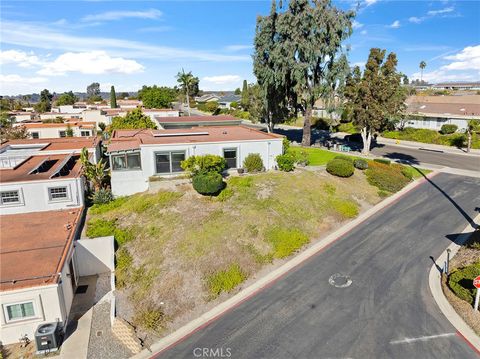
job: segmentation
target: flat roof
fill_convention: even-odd
[[[108,146],[108,152],[117,152],[138,149],[142,145],[152,145],[157,144],[159,145],[217,142],[248,141],[263,140],[270,140],[283,139],[282,135],[264,132],[244,126],[211,126],[197,127],[185,129],[177,129],[155,130],[150,129],[132,130],[116,130],[112,133],[112,137]]]
[[[24,139],[8,140],[1,144],[0,149],[0,153],[4,149],[10,145],[26,145],[43,144],[47,145],[40,151],[57,151],[80,150],[85,147],[88,148],[94,148],[98,145],[99,139],[96,137],[65,137],[63,138],[51,138],[29,139]]]
[[[52,284],[58,281],[58,274],[62,269],[63,263],[72,243],[83,208],[77,209],[4,215],[0,215],[0,290],[5,291]]]
[[[74,122],[70,119],[66,119],[65,122],[59,123],[61,122],[55,123],[41,123],[35,122],[29,123],[25,123],[21,124],[28,129],[33,128],[51,128],[66,127],[71,126],[69,127],[89,128],[93,128],[97,125],[96,124],[95,122],[83,121],[78,121],[78,119],[77,118]]]
[[[222,115],[220,116],[193,116],[171,117],[156,117],[157,122],[162,123],[214,123],[218,122],[221,123],[230,122],[237,123],[241,123],[242,119],[237,118],[229,115]]]
[[[442,103],[420,102],[412,102],[407,105],[407,113],[413,113],[436,114],[441,115],[464,116],[480,116],[480,104],[462,103]]]

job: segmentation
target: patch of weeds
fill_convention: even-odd
[[[117,288],[124,288],[128,281],[129,277],[128,273],[132,266],[133,261],[132,257],[126,248],[121,248],[115,253],[116,262],[115,275]]]
[[[307,235],[299,229],[294,229],[282,228],[274,227],[267,231],[265,237],[267,241],[271,244],[273,248],[273,252],[272,254],[274,258],[283,258],[288,256],[299,249],[304,245],[308,243],[309,239]]]
[[[90,214],[103,214],[118,208],[120,207],[128,201],[129,197],[120,197],[108,203],[104,204],[94,204],[89,210]]]
[[[125,229],[116,228],[113,233],[118,245],[121,246],[135,238],[134,237],[134,233],[133,229],[129,228]]]
[[[232,197],[234,193],[232,189],[228,187],[227,187],[223,189],[216,198],[218,201],[223,202],[227,201],[228,199]]]
[[[377,193],[379,197],[384,198],[385,198],[391,195],[391,193],[387,191],[381,190],[380,189]]]
[[[129,200],[121,209],[130,210],[138,214],[144,213],[146,211],[151,208],[161,208],[165,207],[173,202],[182,196],[182,193],[178,192],[170,191],[159,191],[158,193],[152,194],[145,194],[137,196],[131,196]]]
[[[329,195],[334,195],[336,192],[336,187],[334,185],[327,183],[326,182],[323,186],[324,191]]]
[[[252,187],[253,183],[253,177],[249,176],[244,176],[240,177],[233,177],[228,180],[228,184],[229,184],[234,187],[239,188],[247,188]]]
[[[257,237],[259,233],[258,227],[254,224],[248,223],[247,226],[247,230],[251,237]]]
[[[153,269],[147,270],[145,266],[143,265],[132,271],[130,278],[130,282],[135,288],[131,296],[134,301],[138,303],[142,300],[147,296],[152,285],[154,281],[158,274],[158,269]]]
[[[87,223],[86,235],[91,238],[102,237],[114,235],[115,229],[115,224],[116,220],[107,220],[99,218],[100,219],[90,219]]]
[[[333,209],[341,215],[342,217],[347,218],[352,218],[357,216],[359,212],[358,204],[350,200],[339,199],[335,199],[331,201],[331,202]]]
[[[142,306],[143,308],[138,311],[136,316],[134,317],[134,321],[135,325],[139,326],[152,331],[157,332],[163,328],[165,321],[165,315],[163,311],[159,307],[154,304],[149,304]]]
[[[252,255],[256,263],[261,264],[266,264],[271,263],[273,259],[273,255],[270,253],[266,254],[262,254],[256,249],[254,245],[250,243],[251,244],[246,245],[246,248],[251,255]]]
[[[207,276],[206,280],[210,295],[214,298],[218,296],[221,292],[229,292],[244,281],[247,277],[246,273],[244,273],[238,264],[232,264],[225,270],[217,271]]]

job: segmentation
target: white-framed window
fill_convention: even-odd
[[[39,137],[39,132],[31,132],[31,135],[32,139],[38,139]]]
[[[21,195],[19,190],[12,190],[8,191],[2,191],[0,194],[0,204],[3,205],[9,205],[22,204],[22,200]]]
[[[127,154],[113,155],[111,156],[112,168],[114,170],[137,170],[141,169],[141,162],[140,153],[125,153]]]
[[[227,167],[228,168],[237,168],[237,148],[227,148],[223,149],[223,156],[226,161]]]
[[[183,170],[181,167],[181,162],[185,160],[185,151],[172,151],[170,152],[159,152],[155,153],[155,168],[157,174],[182,172]]]
[[[80,133],[82,137],[87,137],[91,136],[91,132],[88,130],[82,130]]]
[[[35,311],[35,304],[33,300],[29,300],[31,301],[26,301],[22,302],[7,304],[3,305],[4,310],[5,318],[7,322],[11,322],[25,320],[35,318],[37,317]]]
[[[69,198],[68,194],[68,190],[66,186],[63,186],[59,187],[52,187],[48,188],[49,201],[61,201],[65,200]]]
[[[59,137],[63,138],[68,136],[66,136],[66,131],[64,130],[60,130],[59,133]]]

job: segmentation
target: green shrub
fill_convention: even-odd
[[[223,178],[219,173],[215,172],[205,172],[203,173],[199,173],[194,176],[192,180],[192,184],[194,189],[199,193],[203,195],[214,195],[219,193],[223,189],[224,185]]]
[[[280,155],[276,157],[277,164],[279,169],[282,171],[287,171],[285,172],[293,171],[295,167],[295,156],[290,153],[285,153],[287,154]]]
[[[232,197],[234,193],[232,189],[228,187],[227,187],[223,189],[216,198],[220,201],[223,202],[227,201],[228,199]]]
[[[354,171],[354,167],[352,162],[342,159],[338,158],[334,158],[327,163],[326,169],[330,174],[341,177],[349,177],[353,175]]]
[[[370,184],[375,186],[381,190],[393,193],[398,191],[408,184],[410,180],[402,174],[400,167],[392,166],[376,162],[371,162],[369,168],[365,171],[367,179]]]
[[[223,292],[229,292],[244,281],[247,277],[246,273],[244,273],[238,264],[232,264],[225,270],[221,270],[213,273],[207,276],[206,280],[209,292],[210,292],[211,296],[216,297]]]
[[[456,132],[458,128],[458,126],[454,124],[445,124],[441,126],[440,133],[445,134],[452,134]]]
[[[363,159],[355,159],[353,163],[355,168],[362,170],[364,170],[368,169],[368,161],[367,161]]]
[[[263,170],[264,168],[263,162],[261,157],[260,154],[256,153],[250,153],[245,159],[243,163],[244,168],[249,172],[258,172]]]
[[[475,293],[475,288],[473,285],[473,279],[480,275],[480,261],[478,262],[460,269],[456,269],[449,275],[448,280],[448,285],[451,290],[455,293],[457,297],[471,304],[473,304],[474,297]]]
[[[307,235],[299,229],[281,228],[275,227],[266,232],[266,240],[271,244],[273,248],[273,252],[272,254],[274,258],[283,258],[288,256],[309,242],[309,239]]]
[[[282,141],[283,150],[283,154],[286,154],[290,147],[290,142],[287,137],[284,137]]]
[[[375,162],[385,164],[385,165],[389,165],[391,164],[391,160],[379,158],[378,159],[374,159]]]
[[[110,189],[108,189],[102,188],[92,194],[91,198],[93,203],[96,204],[100,205],[102,204],[106,204],[114,200],[113,194],[112,193]]]
[[[309,155],[307,151],[303,149],[302,149],[299,151],[294,152],[295,159],[295,163],[299,165],[306,166],[309,164]]]
[[[131,241],[134,237],[133,231],[130,229],[124,229],[116,228],[113,234],[116,241],[119,246],[123,245],[129,241]]]
[[[337,128],[337,131],[340,132],[345,132],[351,134],[353,134],[357,132],[357,130],[353,123],[354,122],[349,122],[345,123],[341,123]]]
[[[467,141],[467,137],[463,134],[453,134],[455,135],[451,135],[448,139],[448,144],[451,146],[457,147],[459,148],[464,147]]]
[[[164,323],[165,315],[161,309],[152,304],[145,306],[141,306],[141,307],[137,314],[134,318],[134,322],[136,325],[149,330],[156,331],[162,328]]]
[[[114,235],[115,229],[115,220],[95,219],[90,219],[87,223],[86,235],[91,238],[102,237]]]
[[[220,156],[216,155],[204,155],[200,156],[191,156],[185,160],[181,162],[181,168],[189,172],[193,175],[203,172],[216,172],[221,173],[226,167],[226,162],[224,158]]]
[[[353,165],[354,161],[354,158],[350,156],[340,154],[340,155],[335,156],[334,159],[339,159],[347,161],[352,163]]]

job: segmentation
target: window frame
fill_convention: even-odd
[[[179,171],[173,171],[172,156],[172,154],[183,154],[183,161],[187,159],[186,150],[172,150],[168,151],[158,151],[154,152],[154,165],[155,175],[163,175],[181,173],[185,171],[182,169]],[[158,172],[157,169],[157,155],[168,155],[169,161],[169,172]]]
[[[142,170],[141,153],[139,152],[124,152],[126,153],[115,154],[111,154],[110,157],[111,157],[110,162],[112,171],[137,171]],[[128,167],[128,156],[132,156],[133,155],[137,155],[139,159],[138,164],[139,162],[139,167],[131,168]],[[123,157],[124,159],[125,164],[125,168],[115,168],[114,161],[113,157]]]
[[[6,190],[0,191],[0,206],[4,207],[11,206],[15,206],[22,205],[24,204],[23,197],[21,189],[15,189],[13,190]],[[18,201],[16,202],[8,202],[4,203],[3,200],[2,194],[6,192],[17,192]]]
[[[67,134],[66,130],[59,130],[58,133],[59,133],[59,137],[61,138],[65,138],[67,137],[66,133]],[[63,132],[63,137],[62,135]]]
[[[69,186],[54,186],[52,187],[48,187],[47,190],[48,198],[49,202],[54,202],[52,203],[61,202],[70,201],[70,195]],[[51,190],[54,189],[58,189],[60,188],[65,188],[65,192],[66,196],[61,198],[53,198],[52,195]]]
[[[15,302],[6,303],[2,304],[6,324],[27,321],[34,319],[38,319],[39,318],[36,302],[37,301],[33,299],[30,299],[26,300]],[[18,305],[26,304],[27,303],[32,303],[33,311],[34,312],[33,316],[23,317],[22,318],[10,319],[8,311],[8,307]]]
[[[235,169],[239,168],[239,154],[238,147],[227,147],[222,149],[223,159],[224,157],[226,164],[227,162],[227,168],[225,169]],[[234,150],[235,152],[235,161],[236,159],[235,167],[228,167],[227,157],[226,159],[225,156],[225,151],[232,151]]]
[[[40,137],[40,132],[36,131],[37,132],[31,132],[30,134],[33,140],[34,139],[39,139]]]
[[[83,137],[88,137],[92,136],[92,134],[90,130],[81,130],[80,132],[80,136]],[[87,133],[86,135],[83,133]]]

